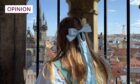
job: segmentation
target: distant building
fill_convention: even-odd
[[[99,50],[102,50],[103,46],[103,37],[102,33],[101,33],[98,38],[99,42],[98,40],[99,44],[98,42],[99,46]]]
[[[31,65],[28,69],[24,70],[24,74],[25,84],[35,84],[36,80],[36,63],[33,63],[32,66]],[[40,71],[39,69],[40,72],[43,67],[43,64],[41,62],[39,66],[41,67],[39,67]]]
[[[126,77],[127,71],[126,64],[126,53],[122,53],[120,56],[115,56],[120,54],[114,54],[114,56],[110,58],[110,62],[112,70],[112,78],[115,82],[116,80],[116,78],[120,78],[117,80],[121,80],[122,84],[126,84]],[[140,60],[133,56],[132,58],[132,56],[136,51],[137,53],[136,49],[131,49],[132,55],[131,54],[130,65],[130,75],[131,83],[134,84],[139,84],[140,82]],[[122,50],[118,51],[118,52],[122,51],[123,52]],[[125,59],[125,60],[122,60],[122,58]],[[117,57],[118,59],[115,58]]]
[[[40,58],[39,56],[39,61],[43,63],[43,62],[48,59],[45,58],[46,54],[46,51],[47,53],[46,48],[46,41],[47,35],[46,37],[48,27],[47,26],[47,22],[45,21],[45,17],[43,13],[42,14],[42,10],[40,6],[40,10],[39,14],[40,12],[39,17],[39,25],[40,23],[39,28],[40,32],[39,33],[39,54]],[[35,34],[35,36],[37,36],[37,28],[35,20],[33,26],[33,27]],[[38,38],[36,38],[36,39],[37,39]]]
[[[36,38],[37,34],[37,28],[35,20],[33,24],[34,36],[32,33],[29,29],[27,30],[26,37],[26,58],[24,74],[25,84],[35,84],[36,78],[36,54],[37,36]],[[40,32],[39,33],[39,66],[40,68],[38,69],[42,69],[43,65],[47,59],[47,52],[46,54],[47,50],[46,47],[47,31],[48,27],[47,29],[47,22],[45,20],[44,13],[43,15],[42,10],[40,6],[40,10],[39,14],[40,12],[39,23],[40,23],[39,28]]]
[[[25,84],[35,84],[36,78],[36,71],[35,73],[32,69],[28,69],[27,71],[26,69],[26,73],[27,75],[25,77]]]
[[[36,57],[35,52],[36,49],[35,44],[35,40],[33,36],[34,35],[32,35],[30,30],[27,30],[26,37],[26,60],[25,58],[26,64],[25,63],[26,66],[24,67],[29,68],[32,64],[32,62],[35,62],[35,55]]]
[[[37,34],[37,28],[35,20],[33,24],[34,36],[32,35],[30,30],[29,29],[27,30],[26,39],[26,66],[28,66],[28,68],[31,63],[32,62],[36,62],[36,45],[37,41],[36,43],[37,39],[37,36],[36,38]],[[45,20],[44,14],[42,14],[42,11],[40,6],[40,11],[39,24],[40,22],[39,28],[40,32],[39,33],[39,62],[42,63],[47,60],[46,57],[46,51],[47,53],[46,48],[46,40],[47,36],[46,38],[47,34],[46,36],[47,32],[47,22]]]

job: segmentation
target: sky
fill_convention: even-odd
[[[107,27],[108,25],[108,32],[106,33],[111,34],[119,34],[123,32],[125,32],[126,35],[126,0],[108,0],[107,14],[108,14],[107,18],[108,22]],[[138,9],[138,5],[140,4],[140,0],[130,0],[131,6],[130,4],[131,10],[130,9],[131,13],[131,31],[130,29],[131,33],[139,33],[140,35],[140,9]],[[103,16],[104,12],[103,3],[104,3],[103,0],[99,0],[101,1],[98,4],[98,26],[99,30],[98,28],[98,33],[102,32],[104,31]],[[123,30],[123,25],[125,25],[125,27]]]
[[[107,18],[108,22],[107,27],[108,25],[108,34],[122,34],[124,31],[126,35],[126,0],[108,0],[107,14],[108,14]],[[45,16],[45,18],[47,22],[48,29],[47,34],[47,36],[54,36],[56,35],[57,25],[57,0],[40,0],[41,2],[41,4],[42,10]],[[131,33],[136,33],[140,34],[140,9],[138,9],[138,5],[140,4],[140,0],[130,0],[131,6],[131,29]],[[100,0],[98,3],[98,33],[100,33],[104,31],[103,16],[104,12],[103,3],[104,0]],[[29,0],[28,3],[29,4],[33,5],[34,9],[34,12],[32,14],[28,14],[27,17],[27,28],[29,27],[33,34],[33,30],[32,28],[33,22],[36,18],[36,1],[34,0]],[[69,10],[68,5],[66,2],[66,0],[60,0],[60,19],[62,20],[63,18],[67,16],[68,10]],[[123,25],[125,25],[124,27],[123,29]]]

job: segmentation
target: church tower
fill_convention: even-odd
[[[39,32],[40,30],[39,35],[39,60],[42,64],[46,59],[45,56],[46,58],[46,44],[45,44],[47,36],[46,37],[47,32],[46,34],[47,30],[47,23],[45,19],[44,13],[42,11],[41,6],[40,4],[39,11]],[[37,36],[37,28],[36,23],[34,20],[33,27],[35,34],[35,36]],[[38,38],[36,38],[36,39],[37,39]]]
[[[34,61],[35,55],[35,51],[34,53],[35,47],[35,41],[33,36],[30,30],[29,31],[29,27],[28,30],[26,32],[26,54],[25,61],[26,59],[25,66],[26,69],[32,66],[32,62],[36,62]]]

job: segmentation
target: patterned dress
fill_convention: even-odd
[[[53,69],[54,69],[54,71],[55,75],[54,73],[55,77],[55,79],[54,82],[53,80],[54,84],[67,84],[64,78],[62,78],[62,74],[60,74],[60,71],[55,65]],[[51,81],[46,79],[43,77],[43,73],[41,72],[38,77],[36,81],[36,84],[51,84]],[[48,77],[50,77],[49,75]]]

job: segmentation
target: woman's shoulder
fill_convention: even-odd
[[[61,71],[59,70],[61,66],[61,63],[58,59],[57,61],[51,62],[49,62],[45,63],[43,68],[42,71],[38,77],[38,81],[44,81],[44,80],[48,82],[48,81],[51,82],[55,82],[57,84],[66,84],[66,83],[63,77],[62,78],[62,74],[58,71]],[[43,83],[36,83],[39,84],[45,84]],[[47,84],[51,84],[49,83],[44,83]],[[50,73],[54,72],[53,73],[53,74]],[[55,76],[52,76],[53,75]],[[54,79],[51,79],[52,78]]]

